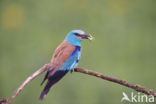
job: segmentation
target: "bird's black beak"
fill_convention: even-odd
[[[86,39],[93,40],[95,38],[91,36],[92,35],[86,34],[82,34],[81,37],[82,39]]]

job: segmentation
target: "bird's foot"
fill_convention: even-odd
[[[73,68],[70,72],[71,72],[71,75],[74,71],[74,70]]]

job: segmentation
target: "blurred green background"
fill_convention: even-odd
[[[127,81],[145,86],[156,91],[156,83],[155,79],[156,69],[156,0],[80,0],[0,0],[0,98],[8,98],[20,84],[30,75],[43,65],[49,62],[53,52],[58,45],[61,43],[68,32],[73,29],[83,29],[86,33],[90,33],[97,39],[93,42],[85,41],[83,44],[82,56],[79,65],[81,67],[100,72],[106,75],[116,77]],[[79,73],[68,73],[59,83],[54,86],[44,101],[38,99],[43,86],[41,88],[40,83],[43,78],[44,74],[43,74],[29,84],[12,103],[14,104],[88,104],[121,104],[122,92],[129,94],[133,91],[136,95],[137,94],[134,90],[94,77]],[[122,102],[122,104],[126,104],[128,102]]]

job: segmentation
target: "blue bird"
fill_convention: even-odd
[[[42,92],[40,96],[41,101],[47,94],[53,85],[59,81],[67,72],[72,71],[77,65],[80,59],[81,53],[81,44],[82,40],[87,39],[91,40],[94,38],[90,35],[85,33],[84,31],[80,30],[72,30],[72,31],[68,33],[64,41],[58,46],[53,55],[52,58],[50,65],[51,65],[47,70],[47,71],[43,80],[41,84],[41,86],[44,82],[44,81],[48,79],[47,83]]]

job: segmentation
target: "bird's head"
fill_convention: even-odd
[[[69,42],[71,44],[76,46],[80,46],[81,45],[81,41],[85,39],[93,40],[93,37],[90,35],[85,33],[84,31],[80,30],[72,30],[72,31],[68,33],[65,39],[65,41]]]

